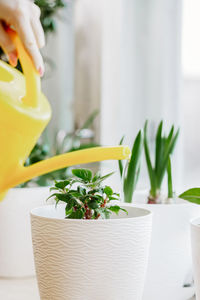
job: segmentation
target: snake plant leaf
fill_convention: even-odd
[[[172,177],[171,164],[171,160],[169,156],[168,161],[167,171],[168,179],[168,198],[173,198],[173,192]]]
[[[118,162],[120,174],[120,175],[122,179],[123,174],[124,166],[123,168],[123,163],[120,159]],[[119,145],[122,145],[124,140],[125,136],[123,136],[120,141]]]
[[[171,161],[169,162],[170,157],[175,147],[179,134],[179,129],[174,133],[174,124],[171,128],[168,135],[164,137],[163,130],[163,121],[160,122],[156,133],[155,146],[155,166],[152,165],[147,134],[148,121],[146,121],[144,128],[144,146],[146,162],[151,186],[150,193],[151,198],[157,198],[160,192],[161,186],[166,172],[168,172],[168,191],[171,196],[173,192],[171,173]]]
[[[174,137],[172,133],[172,136],[169,135],[168,139],[167,140],[166,147],[164,155],[165,155],[165,158],[169,156],[171,154],[172,154],[173,151],[175,147],[179,134],[179,131],[181,130],[178,129]]]
[[[164,152],[164,155],[162,159],[162,163],[158,173],[158,186],[160,189],[161,183],[162,183],[165,172],[167,169],[168,160],[170,155],[172,154],[176,144],[179,134],[179,128],[174,136],[170,136],[170,140],[168,136],[168,140],[167,138],[165,148]]]
[[[140,130],[137,136],[133,145],[132,150],[130,161],[128,167],[126,178],[124,180],[124,194],[125,202],[131,203],[132,202],[132,198],[135,187],[136,186],[139,174],[140,166],[140,160],[142,151],[143,143],[142,137],[142,133]]]
[[[170,132],[167,138],[167,142],[166,140],[167,144],[169,144],[173,136],[174,130],[174,125],[172,125]]]
[[[200,188],[192,188],[179,195],[179,198],[186,200],[193,203],[200,204]]]
[[[163,121],[161,121],[158,127],[157,133],[156,136],[156,147],[155,164],[155,171],[157,172],[162,162],[163,147],[162,134],[163,125]]]
[[[151,186],[151,193],[154,195],[152,196],[156,196],[156,181],[155,174],[151,161],[149,147],[148,148],[147,131],[148,121],[145,122],[144,131],[144,149],[148,172]]]

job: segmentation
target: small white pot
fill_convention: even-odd
[[[143,300],[186,300],[190,298],[194,295],[193,277],[192,270],[192,259],[190,243],[190,228],[189,223],[191,219],[200,215],[200,206],[183,201],[180,200],[180,203],[174,204],[144,204],[147,198],[147,192],[142,191],[135,193],[133,200],[134,205],[153,211],[153,223],[152,238],[150,250],[149,263],[148,267]]]
[[[192,250],[193,266],[194,276],[196,295],[196,300],[200,300],[200,218],[196,218],[191,221],[191,240]]]
[[[37,187],[35,188],[19,188],[11,189],[0,203],[0,277],[20,277],[33,276],[35,273],[31,238],[30,215],[30,210],[35,207],[44,205],[49,194],[49,188]]]
[[[141,300],[142,298],[146,270],[147,266],[150,241],[152,216],[148,210],[126,206],[129,214],[120,213],[118,217],[113,216],[113,218],[108,220],[84,220],[64,219],[65,215],[65,205],[59,205],[56,210],[54,205],[34,209],[31,213],[32,235],[36,270],[41,300],[100,300],[104,299],[115,300]]]

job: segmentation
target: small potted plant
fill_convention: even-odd
[[[49,198],[55,198],[56,205],[50,205],[33,209],[31,213],[32,235],[36,270],[41,300],[49,299],[60,300],[76,299],[99,300],[105,299],[114,300],[137,300],[142,299],[143,289],[147,265],[151,231],[151,213],[147,210],[126,205],[122,206],[118,204],[119,194],[115,193],[110,186],[103,185],[103,181],[113,173],[103,176],[97,173],[93,176],[91,170],[85,169],[76,169],[72,170],[74,177],[56,182],[53,188],[54,192]]]
[[[191,231],[191,239],[192,251],[193,265],[194,277],[196,296],[196,300],[200,300],[200,262],[199,258],[200,248],[200,217],[199,217],[197,218],[193,218],[190,223]],[[200,202],[200,188],[193,188],[186,191],[179,196],[179,197],[192,203],[198,204],[199,206]],[[200,216],[200,212],[199,211],[199,216]]]
[[[166,136],[163,132],[164,124],[162,120],[159,124],[153,141],[154,147],[151,147],[148,134],[148,124],[146,121],[143,132],[139,133],[135,140],[130,161],[126,171],[121,171],[125,176],[123,177],[124,195],[124,201],[152,211],[154,216],[153,221],[153,230],[146,284],[143,299],[146,300],[152,299],[173,300],[180,300],[190,298],[194,292],[192,285],[192,276],[191,272],[192,264],[190,245],[189,220],[194,217],[200,215],[200,207],[187,203],[176,197],[173,186],[173,175],[172,177],[173,163],[172,156],[179,134],[179,130],[175,130],[173,125]],[[150,185],[150,189],[144,191],[136,190],[133,195],[137,181],[137,177],[127,170],[133,168],[137,169],[137,173],[139,173],[142,149],[144,149],[145,158]],[[166,178],[168,194],[163,192],[163,188],[164,177]],[[142,148],[141,135],[144,135]],[[153,153],[149,150],[153,148]],[[130,189],[131,184],[134,189]]]
[[[0,201],[0,254],[0,277],[29,277],[35,275],[34,263],[32,249],[31,232],[29,214],[30,210],[37,206],[47,205],[45,200],[49,194],[49,188],[56,179],[63,179],[70,176],[70,168],[67,168],[55,171],[36,178],[10,190],[2,201]],[[78,150],[97,146],[93,137],[90,139],[84,139],[83,136],[86,136],[85,132],[89,132],[98,113],[98,111],[94,111],[85,121],[81,128],[77,128],[74,132],[68,133],[62,130],[62,132],[58,132],[55,137],[55,144],[50,148],[41,137],[40,141],[35,146],[24,165],[29,166],[33,164],[46,159],[55,155]]]

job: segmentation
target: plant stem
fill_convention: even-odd
[[[150,190],[150,193],[148,197],[148,202],[146,203],[151,204],[156,204],[160,203],[159,198],[160,200],[160,191],[158,191],[154,194],[152,195]]]

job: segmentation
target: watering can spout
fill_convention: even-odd
[[[111,147],[96,147],[88,149],[80,150],[67,153],[59,155],[53,157],[34,164],[27,167],[23,167],[23,166],[16,171],[13,176],[8,177],[4,183],[0,185],[0,192],[3,192],[19,184],[27,181],[31,179],[56,170],[75,165],[83,164],[102,161],[107,160],[128,160],[130,156],[130,150],[128,146],[117,146]]]
[[[63,168],[70,166],[106,160],[117,160],[128,159],[130,155],[130,150],[127,146],[107,147],[99,147],[81,150],[63,154],[51,158],[34,164],[28,167],[24,167],[24,163],[34,147],[38,139],[47,125],[51,117],[51,108],[48,101],[41,91],[40,78],[22,44],[16,33],[11,30],[9,33],[16,46],[18,52],[24,75],[6,63],[0,61],[0,139],[1,143],[0,154],[0,198],[2,198],[4,193],[9,189],[19,184],[44,174]]]

